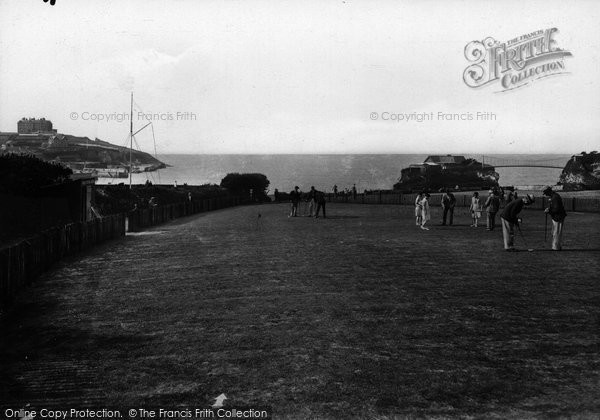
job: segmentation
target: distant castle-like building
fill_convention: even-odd
[[[478,162],[474,159],[467,159],[462,155],[430,155],[420,164],[412,164],[408,167],[401,170],[401,177],[398,183],[394,184],[394,189],[405,190],[428,190],[435,191],[444,188],[456,188],[456,186],[471,188],[489,189],[498,185],[498,180],[499,176],[495,171],[494,166],[487,164]]]
[[[57,130],[53,129],[53,125],[51,121],[44,118],[23,118],[17,122],[17,132],[0,132],[0,151],[26,152],[26,149],[32,147],[36,148],[57,147],[65,144],[64,136],[57,134]]]
[[[18,134],[48,133],[56,133],[58,130],[53,129],[53,125],[51,121],[44,118],[39,119],[33,118],[22,118],[17,124]]]

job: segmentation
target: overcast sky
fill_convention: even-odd
[[[129,112],[130,91],[135,95],[134,127],[141,128],[138,111],[155,114],[154,126],[159,153],[572,153],[598,149],[600,134],[600,1],[314,1],[172,1],[146,0],[92,1],[58,0],[54,7],[40,0],[0,1],[0,131],[16,131],[16,121],[25,116],[50,118],[59,132],[98,138],[123,145],[129,131],[128,121],[94,121],[95,114],[120,118]],[[499,82],[473,90],[464,83],[463,70],[469,65],[463,53],[468,42],[491,37],[503,42],[534,31],[553,27],[560,31],[554,36],[557,46],[574,54],[564,60],[566,74],[540,79],[520,89],[499,93]],[[496,120],[438,121],[438,113],[494,112]],[[396,122],[382,119],[393,113],[434,113],[434,121]],[[137,136],[142,150],[152,151],[152,132],[146,129]]]

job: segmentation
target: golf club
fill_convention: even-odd
[[[547,241],[548,220],[548,212],[545,211],[545,218],[544,235],[544,243],[548,242]],[[548,200],[548,208],[550,205],[550,200]],[[542,202],[543,204],[543,200],[542,198]]]
[[[534,251],[534,249],[533,248],[529,248],[524,236],[520,227],[520,224],[518,224],[516,225],[521,236],[526,247],[527,247],[527,251],[530,252]]]

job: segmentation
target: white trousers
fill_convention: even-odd
[[[514,246],[514,223],[512,223],[508,221],[501,217],[502,229],[503,232],[504,246],[505,249],[512,249]]]
[[[561,250],[562,248],[562,236],[563,226],[564,222],[557,222],[553,220],[552,221],[552,249],[555,250]]]

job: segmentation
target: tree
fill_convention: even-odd
[[[269,201],[266,192],[270,183],[265,175],[257,173],[247,173],[243,174],[237,173],[228,173],[222,180],[220,186],[227,189],[233,193],[252,194],[252,199],[259,201]]]
[[[0,155],[0,192],[10,193],[19,195],[32,193],[37,191],[44,186],[61,183],[67,180],[72,173],[71,169],[58,164],[44,161],[32,155],[21,155],[9,153]]]

